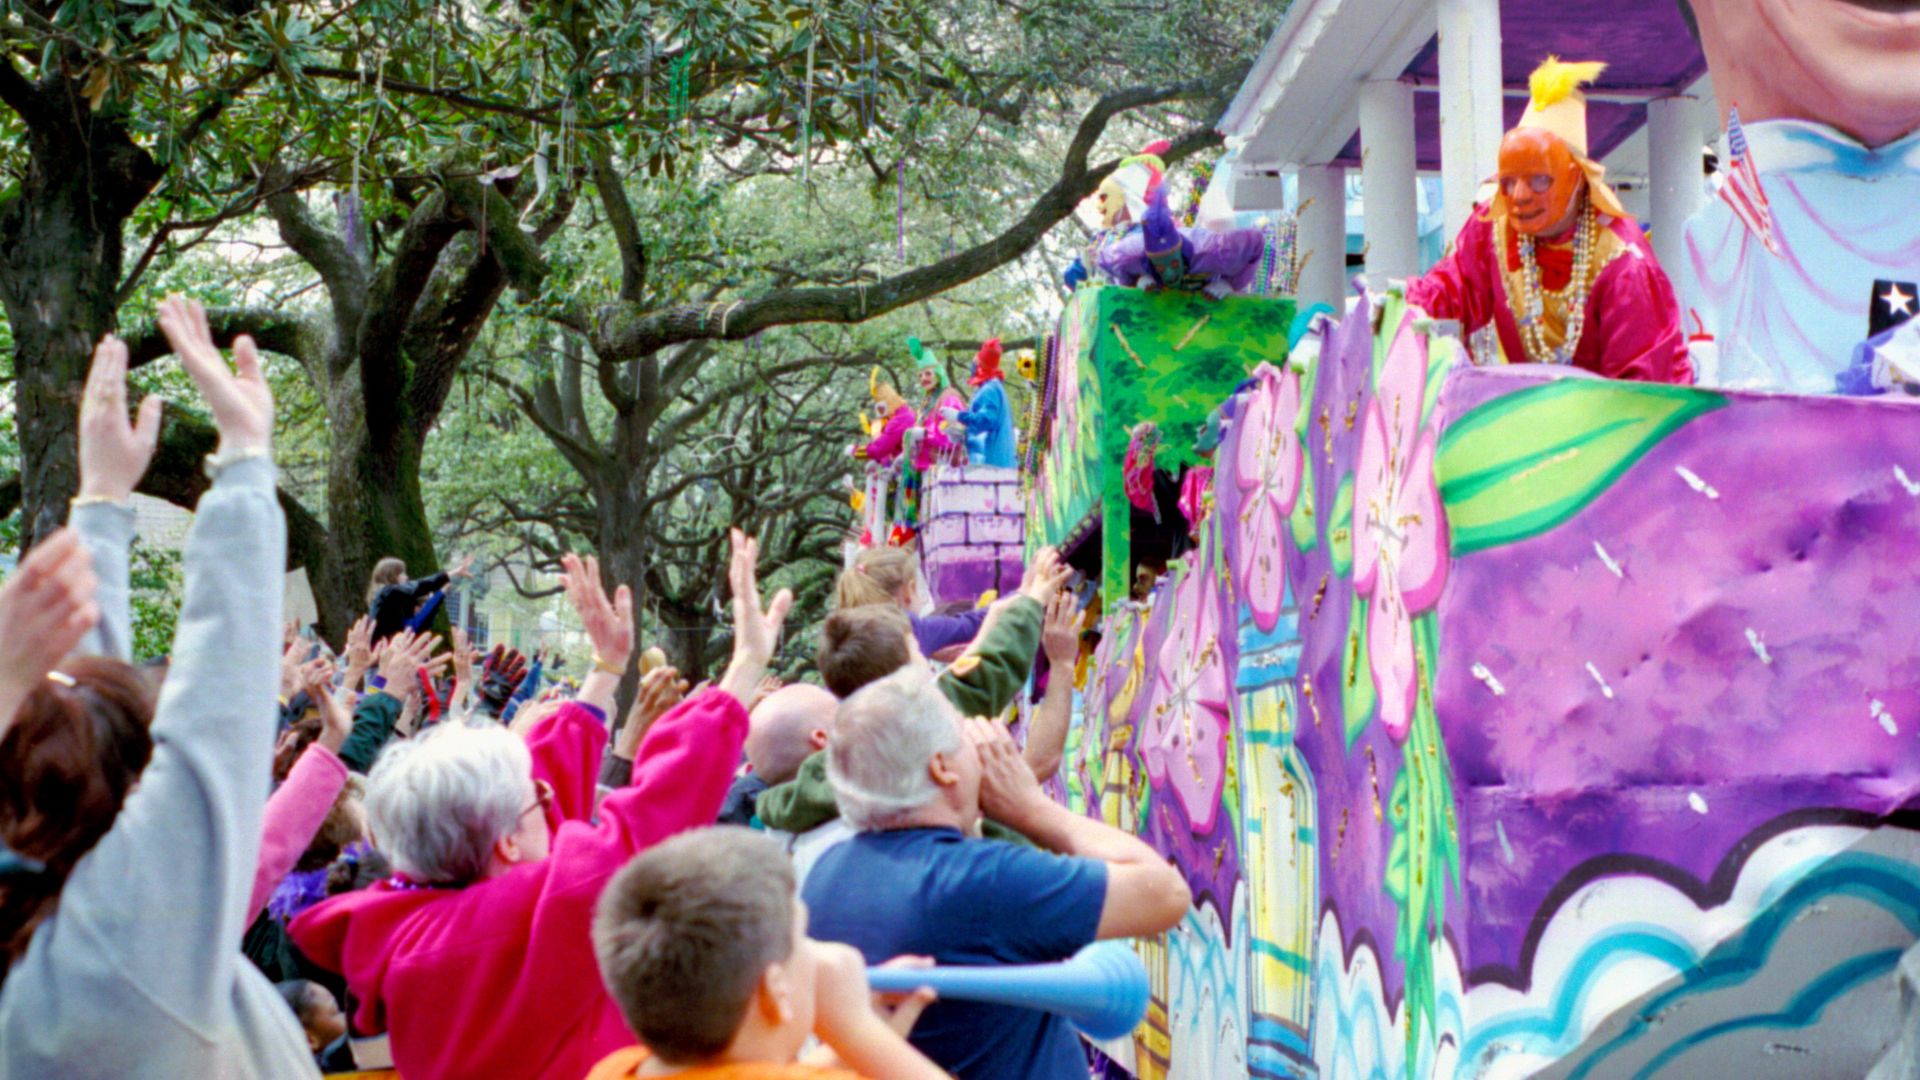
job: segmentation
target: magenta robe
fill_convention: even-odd
[[[1610,378],[1688,385],[1694,381],[1674,290],[1638,226],[1629,219],[1603,219],[1604,236],[1597,256],[1605,260],[1589,293],[1583,331],[1573,356],[1574,365]],[[1528,361],[1514,314],[1517,296],[1510,301],[1495,250],[1495,225],[1482,205],[1462,229],[1450,254],[1424,275],[1407,283],[1407,300],[1436,318],[1459,320],[1468,336],[1493,321],[1508,362]],[[1571,274],[1571,244],[1549,243],[1538,245],[1543,289],[1562,288]],[[1505,254],[1509,272],[1519,271],[1518,245],[1510,234]]]
[[[914,426],[917,417],[913,409],[904,404],[890,412],[884,425],[865,448],[868,460],[881,465],[889,464],[900,454],[905,434]]]
[[[948,422],[942,415],[942,410],[949,408],[962,412],[966,406],[965,399],[955,390],[950,387],[943,389],[929,406],[921,421],[924,433],[915,455],[914,468],[924,474],[935,463],[964,463],[964,449],[946,434],[943,426]]]

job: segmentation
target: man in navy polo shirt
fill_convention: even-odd
[[[1150,935],[1170,929],[1184,916],[1191,897],[1181,874],[1135,836],[1071,812],[1046,797],[1004,727],[982,719],[963,720],[925,671],[905,670],[868,686],[842,702],[828,749],[828,775],[843,814],[860,832],[822,857],[803,886],[815,938],[853,944],[873,964],[899,955],[925,955],[944,965],[993,965],[1063,961],[1096,939]],[[925,1012],[909,1037],[916,1047],[961,1080],[1085,1080],[1088,1063],[1070,1023],[1050,1013],[1003,1005],[940,1000]],[[1038,848],[978,838],[983,813],[1031,838]]]

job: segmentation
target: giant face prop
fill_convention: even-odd
[[[1558,136],[1536,129],[1518,129],[1508,132],[1500,145],[1498,185],[1511,210],[1510,219],[1520,233],[1536,236],[1557,236],[1573,223],[1585,177],[1568,146]]]
[[[1920,4],[1910,0],[1690,0],[1720,106],[1737,105],[1742,120],[1799,119],[1824,123],[1871,147],[1883,146],[1920,128]]]

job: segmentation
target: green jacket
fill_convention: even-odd
[[[391,738],[397,721],[403,709],[402,703],[393,696],[377,689],[362,696],[356,708],[350,733],[340,749],[339,758],[354,772],[367,774],[380,752]]]
[[[977,647],[965,655],[978,656],[979,663],[962,673],[952,668],[937,681],[940,688],[963,716],[996,717],[1012,704],[1026,681],[1034,658],[1039,650],[1044,609],[1040,603],[1025,596],[1014,598],[994,622]],[[794,779],[763,792],[756,803],[756,814],[768,827],[794,833],[802,833],[838,817],[838,809],[827,776],[825,751],[817,752],[806,759]],[[991,836],[1014,839],[1018,835],[989,822],[982,831]]]

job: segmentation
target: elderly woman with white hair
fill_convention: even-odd
[[[494,1079],[579,1076],[632,1039],[599,978],[589,933],[595,904],[604,885],[632,855],[666,837],[713,821],[737,764],[749,723],[743,707],[762,677],[791,597],[783,592],[763,612],[755,578],[756,544],[735,531],[732,565],[735,647],[731,665],[718,686],[675,707],[651,726],[638,750],[630,782],[595,807],[595,787],[616,691],[634,647],[631,598],[625,585],[609,600],[593,560],[566,559],[566,590],[595,648],[594,662],[577,699],[532,722],[523,736],[492,723],[444,725],[421,739],[388,748],[371,772],[367,806],[375,842],[399,871],[387,882],[324,902],[293,921],[291,935],[311,960],[343,974],[359,1003],[355,1022],[365,1032],[389,1031],[395,1067],[409,1080],[485,1076]],[[648,677],[672,678],[671,668]]]
[[[1048,962],[1066,959],[1096,939],[1152,935],[1179,924],[1191,898],[1183,876],[1136,836],[1072,812],[1047,797],[1004,727],[979,718],[963,720],[926,671],[907,669],[865,687],[842,702],[828,747],[828,775],[843,814],[861,833],[822,855],[803,887],[814,938],[852,944],[873,964],[900,955],[929,955],[939,964],[976,965]],[[1033,1009],[943,1000],[927,1008],[909,1038],[918,1049],[961,1080],[1004,1077],[1079,1080],[1087,1073],[1078,1038],[1066,1019]],[[1031,838],[1042,850],[977,836],[983,814]]]

